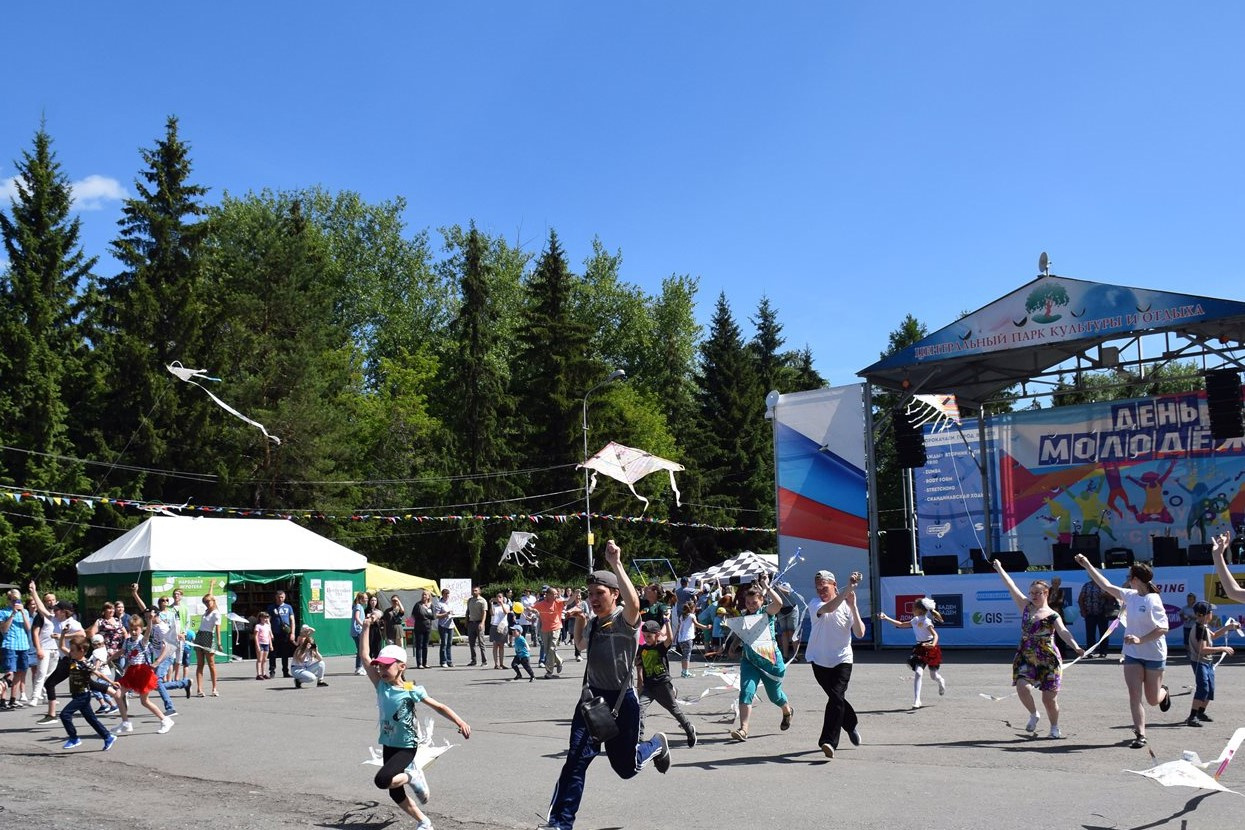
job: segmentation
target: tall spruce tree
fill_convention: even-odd
[[[0,570],[11,574],[58,573],[74,558],[83,533],[74,520],[86,520],[85,507],[55,507],[55,529],[44,512],[48,504],[62,495],[90,494],[91,488],[81,464],[67,459],[74,454],[68,423],[68,399],[79,380],[84,344],[79,320],[78,297],[97,259],[86,256],[80,244],[80,220],[72,215],[72,186],[53,152],[51,137],[42,126],[34,136],[32,147],[16,165],[16,194],[10,204],[12,215],[0,210],[0,230],[8,266],[0,278],[0,442],[11,448],[0,452],[0,481],[33,494],[8,507],[0,520]]]
[[[91,452],[126,464],[169,470],[195,470],[201,462],[200,442],[209,421],[203,396],[184,395],[165,367],[175,361],[194,368],[202,354],[204,307],[201,249],[207,230],[201,200],[207,189],[189,182],[192,169],[188,147],[179,136],[177,118],[168,117],[163,138],[140,153],[147,167],[135,182],[137,197],[126,200],[112,252],[122,271],[101,281],[93,317],[102,388],[88,428],[98,445]],[[173,476],[137,476],[125,482],[117,471],[110,481],[118,492],[135,497],[173,501],[195,497],[195,484]]]

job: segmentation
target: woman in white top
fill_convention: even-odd
[[[1137,563],[1130,567],[1124,588],[1114,586],[1081,553],[1074,558],[1103,591],[1120,601],[1126,617],[1123,651],[1124,670],[1135,734],[1131,747],[1140,748],[1146,745],[1145,731],[1146,727],[1145,703],[1158,706],[1163,713],[1171,708],[1170,694],[1162,682],[1167,652],[1168,619],[1161,597],[1153,582],[1153,572],[1149,565]]]
[[[218,679],[214,652],[221,650],[220,633],[221,613],[218,608],[217,601],[213,594],[215,580],[210,581],[209,591],[203,598],[205,609],[200,621],[194,640],[196,656],[196,679],[197,697],[205,697],[202,686],[204,666],[208,666],[211,682],[211,697],[219,696],[217,686]]]
[[[839,594],[834,573],[819,569],[814,578],[817,599],[808,605],[812,621],[811,632],[805,655],[812,666],[815,678],[828,697],[818,744],[826,758],[833,758],[842,732],[846,731],[852,745],[860,745],[857,713],[845,697],[853,668],[852,636],[863,637],[865,632],[864,623],[856,605],[856,589],[863,577],[859,572],[853,572],[849,579],[849,589]]]
[[[897,628],[912,628],[916,639],[916,644],[907,663],[914,672],[913,699],[912,708],[920,708],[922,683],[924,669],[928,667],[931,677],[938,685],[940,695],[945,695],[946,681],[939,672],[942,661],[942,653],[938,641],[938,634],[931,619],[939,623],[944,621],[937,609],[935,601],[929,597],[924,597],[913,604],[912,610],[913,616],[909,621],[901,621],[890,617],[883,612],[878,612],[877,619],[891,623]]]

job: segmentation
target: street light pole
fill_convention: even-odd
[[[590,388],[583,398],[582,421],[583,449],[584,465],[588,460],[588,430],[587,407],[589,396],[598,389],[618,380],[625,379],[626,375],[625,370],[619,369],[614,371],[603,381]],[[584,470],[585,504],[585,514],[587,537],[588,571],[592,572],[594,568],[593,537],[591,526],[590,491],[589,492],[590,472],[585,465]]]

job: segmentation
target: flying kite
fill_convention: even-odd
[[[535,567],[540,564],[535,557],[535,546],[533,540],[537,538],[537,534],[529,532],[520,532],[516,531],[511,533],[499,562],[499,565],[511,560],[516,565],[521,567],[529,564]]]
[[[906,408],[906,414],[920,416],[918,420],[914,421],[914,426],[919,427],[932,423],[934,432],[944,429],[952,424],[960,425],[961,420],[958,406],[955,395],[931,395],[919,394],[914,396]]]
[[[681,496],[675,481],[674,473],[685,469],[683,465],[651,454],[641,450],[610,442],[596,454],[577,467],[589,469],[593,471],[588,488],[589,495],[594,491],[598,474],[602,474],[626,484],[634,496],[644,503],[643,513],[647,508],[649,500],[638,494],[633,486],[635,482],[658,470],[668,470],[671,488],[675,494],[676,505],[680,505]]]
[[[202,380],[220,382],[219,378],[209,377],[204,369],[190,369],[183,367],[180,361],[175,361],[165,367],[169,372],[181,380],[201,388],[207,394],[209,398],[226,411],[245,422],[257,428],[271,441],[279,446],[281,442],[278,437],[269,434],[264,425],[245,416],[224,402],[197,381]]]
[[[1241,794],[1220,784],[1219,779],[1245,738],[1245,726],[1236,730],[1223,750],[1214,761],[1202,762],[1196,752],[1185,751],[1181,759],[1161,764],[1150,769],[1141,771],[1125,770],[1157,781],[1164,786],[1182,786],[1214,791],[1228,792],[1239,795]],[[1204,770],[1215,766],[1213,776]]]

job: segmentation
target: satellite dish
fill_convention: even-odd
[[[1039,272],[1044,276],[1049,275],[1049,258],[1046,252],[1041,252],[1039,259]]]

